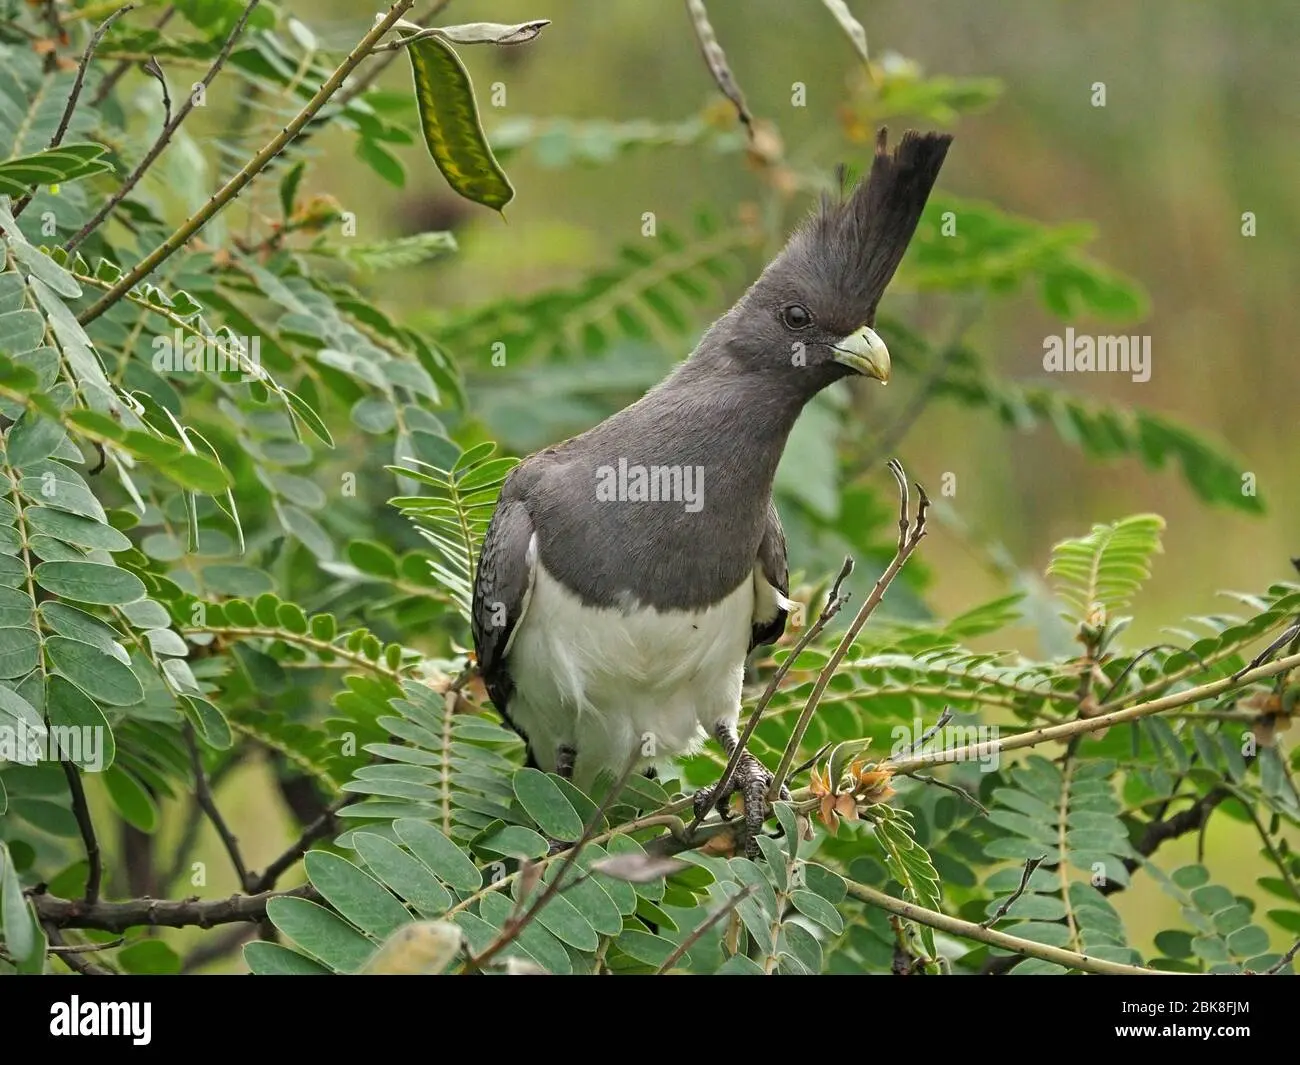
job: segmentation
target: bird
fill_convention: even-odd
[[[510,471],[500,491],[476,565],[471,614],[476,667],[494,707],[526,743],[528,764],[588,790],[602,774],[638,766],[647,772],[715,738],[729,758],[735,752],[746,663],[754,649],[780,640],[791,609],[786,540],[772,494],[774,478],[790,431],[805,404],[830,384],[855,374],[887,383],[891,368],[888,346],[873,328],[878,303],[905,253],[949,148],[950,134],[908,131],[891,151],[882,128],[869,172],[848,191],[825,197],[737,302],[705,331],[693,352],[641,398],[587,431],[526,457]],[[715,808],[726,818],[730,798],[739,791],[745,810],[740,839],[750,855],[768,814],[772,772],[746,750],[723,794],[716,784],[695,794],[698,815]]]

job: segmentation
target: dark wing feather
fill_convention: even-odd
[[[757,560],[763,575],[767,582],[784,596],[788,596],[789,583],[786,540],[775,504],[769,500],[767,518]],[[788,612],[777,604],[775,615],[764,618],[755,617],[752,629],[750,651],[762,644],[771,644],[777,642],[784,632]]]
[[[533,577],[534,561],[529,555],[529,545],[533,535],[532,522],[523,501],[509,498],[510,483],[508,479],[486,534],[476,573],[472,607],[472,631],[479,670],[493,704],[512,728],[519,731],[509,717],[509,703],[514,691],[514,682],[506,669],[505,652],[514,631],[525,611]]]

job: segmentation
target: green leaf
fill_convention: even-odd
[[[460,848],[435,827],[425,822],[403,817],[393,822],[393,828],[405,846],[444,882],[459,892],[473,892],[482,888],[482,875],[474,864]]]
[[[95,699],[113,706],[129,706],[141,702],[144,696],[142,685],[130,667],[113,656],[90,644],[60,636],[51,636],[45,642],[46,653],[54,668]]]
[[[25,511],[24,518],[33,530],[81,547],[117,552],[125,551],[132,546],[130,539],[116,529],[106,523],[64,511],[34,505]]]
[[[541,829],[554,840],[575,841],[581,836],[584,827],[581,819],[560,789],[545,773],[533,768],[523,768],[516,773],[513,780],[514,792],[520,803]]]
[[[6,948],[13,957],[21,961],[27,960],[37,946],[37,931],[34,918],[27,905],[9,847],[0,841],[0,915]]]
[[[10,466],[18,468],[38,460],[46,458],[53,454],[66,437],[66,432],[59,423],[28,409],[9,430],[5,444],[6,460]]]
[[[444,913],[452,904],[452,897],[425,865],[386,838],[373,833],[357,832],[352,837],[352,845],[376,877],[425,916],[436,917]]]
[[[412,919],[405,908],[380,882],[345,858],[327,851],[313,850],[304,857],[304,868],[312,884],[328,902],[344,916],[365,931],[382,939]]]
[[[231,728],[220,708],[208,700],[192,694],[181,694],[179,698],[180,707],[205,743],[217,750],[229,749],[233,741]]]
[[[34,568],[33,575],[38,585],[53,594],[78,602],[108,605],[120,605],[134,602],[144,597],[146,590],[144,584],[134,574],[112,565],[90,562],[44,562]]]
[[[411,60],[417,105],[421,127],[430,155],[454,191],[471,200],[500,211],[514,197],[514,191],[505,173],[495,159],[482,129],[472,83],[466,70],[451,45],[435,37],[428,37],[404,48]],[[412,37],[412,31],[399,29],[402,37]]]
[[[114,807],[122,818],[142,832],[149,834],[155,831],[159,818],[159,811],[155,801],[136,776],[126,771],[119,765],[114,765],[101,775]]]
[[[181,972],[181,959],[172,948],[159,939],[140,941],[123,948],[116,954],[116,959],[125,971],[135,974],[152,974],[175,975]]]
[[[244,957],[252,973],[259,975],[329,975],[331,970],[311,958],[278,944],[264,941],[256,941],[244,945]]]
[[[77,687],[56,674],[47,679],[46,705],[51,726],[74,730],[68,734],[82,750],[62,753],[81,768],[91,772],[100,772],[111,766],[116,756],[116,745],[113,732],[103,712],[96,703]]]
[[[362,967],[375,950],[375,944],[328,909],[308,900],[291,897],[276,897],[267,902],[267,916],[276,927],[306,951],[333,970],[341,972],[353,972]]]

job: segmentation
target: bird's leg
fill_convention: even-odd
[[[555,774],[568,781],[572,781],[576,760],[576,749],[568,744],[559,744],[556,750],[555,765]],[[548,838],[549,847],[548,856],[553,856],[572,847],[572,843]]]
[[[745,750],[741,755],[725,792],[720,792],[717,785],[702,789],[695,796],[694,805],[697,816],[701,816],[714,806],[724,819],[729,819],[727,803],[733,793],[741,792],[744,810],[743,848],[747,857],[756,858],[760,852],[756,841],[769,811],[766,794],[774,775],[754,756]],[[730,760],[739,744],[739,736],[733,723],[721,722],[714,728],[715,735]],[[783,786],[780,798],[790,799],[790,792]]]
[[[566,780],[572,780],[576,759],[576,749],[568,744],[560,744],[556,752],[556,774]]]

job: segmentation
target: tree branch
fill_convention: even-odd
[[[1031,747],[1109,728],[1119,724],[1216,697],[1227,691],[1300,667],[1300,653],[1263,665],[1237,678],[1229,677],[1099,716],[1074,720],[1057,725],[1039,728],[1005,738],[887,761],[900,774],[931,765],[957,763],[1012,750]]]
[[[1154,969],[1103,960],[1079,953],[1034,942],[903,901],[871,887],[852,881],[846,881],[847,895],[904,919],[923,924],[962,938],[969,939],[1067,967],[1095,973],[1129,975],[1172,975]]]
[[[72,762],[62,761],[62,765],[71,795],[73,812],[84,843],[89,865],[84,900],[87,904],[97,903],[102,879],[102,864],[100,851],[84,788],[78,768]]]
[[[316,820],[305,827],[297,840],[285,851],[267,866],[266,870],[259,876],[253,876],[249,889],[255,892],[269,891],[283,874],[301,859],[313,843],[334,831],[337,825],[337,810],[362,797],[358,794],[350,794],[330,805]]]
[[[59,123],[46,149],[54,149],[61,144],[69,126],[81,93],[89,63],[98,44],[116,19],[134,8],[134,3],[129,3],[110,14],[93,32],[84,50]],[[30,191],[14,204],[12,214],[15,219],[20,216],[33,198],[34,192]]]
[[[200,809],[207,815],[217,832],[236,872],[242,890],[253,891],[250,873],[243,859],[238,842],[215,803],[192,726],[186,725],[185,736],[195,780],[195,798]]]
[[[95,320],[178,250],[232,200],[296,137],[299,132],[341,86],[351,71],[368,56],[371,49],[410,8],[415,0],[396,0],[387,13],[365,36],[293,119],[192,216],[133,269],[123,275],[104,296],[77,317],[82,327]]]
[[[193,926],[208,928],[224,924],[265,920],[267,901],[279,897],[295,897],[315,900],[319,895],[308,885],[281,892],[264,892],[251,895],[234,895],[227,899],[202,900],[197,897],[180,900],[137,899],[124,902],[101,902],[90,904],[39,893],[28,893],[40,921],[58,929],[79,928],[119,932],[135,927],[166,927],[177,928]]]

